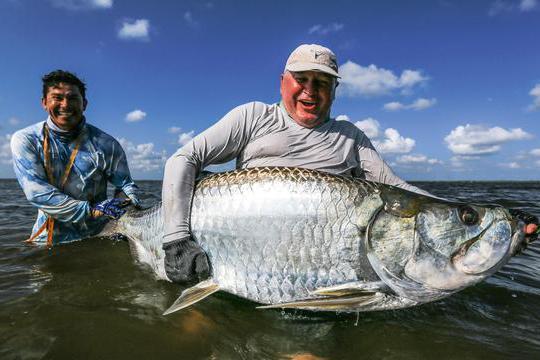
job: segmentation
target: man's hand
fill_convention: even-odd
[[[129,199],[130,200],[132,205],[137,209],[141,209],[141,204],[140,200],[136,195],[132,194],[131,195],[127,195]]]
[[[165,252],[165,268],[167,276],[173,282],[185,285],[193,284],[207,279],[210,275],[210,268],[207,256],[203,249],[194,241],[190,238],[187,238],[163,244],[163,249]]]
[[[116,220],[120,218],[126,211],[124,207],[130,204],[130,199],[112,198],[114,199],[108,199],[100,202],[91,208],[91,213],[92,217],[97,218],[103,216],[108,216],[108,217]]]
[[[525,238],[528,244],[537,239],[540,231],[539,226],[539,219],[533,215],[520,210],[514,209],[510,209],[509,211],[512,216],[517,220],[524,224],[523,230],[525,234]]]

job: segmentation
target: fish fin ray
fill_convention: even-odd
[[[362,308],[381,301],[385,296],[385,294],[375,292],[367,293],[361,296],[339,296],[309,299],[297,301],[266,305],[258,306],[257,309],[275,309],[279,308],[286,309],[288,308],[293,309],[302,309],[328,311],[347,311],[361,310]]]
[[[197,284],[192,287],[185,289],[177,299],[162,315],[167,315],[187,307],[195,303],[220,290],[219,286],[213,279],[209,279],[201,282]]]
[[[370,294],[374,292],[388,292],[392,290],[383,282],[381,281],[368,282],[358,281],[356,282],[350,282],[332,286],[321,288],[316,289],[311,293],[315,295],[334,296],[355,295],[360,295],[366,293]]]

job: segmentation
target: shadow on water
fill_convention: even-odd
[[[161,314],[176,298],[181,290],[174,284],[155,280],[147,270],[134,263],[130,256],[127,243],[98,238],[45,250],[26,246],[20,243],[26,236],[34,214],[31,207],[12,203],[15,209],[1,210],[20,214],[16,220],[1,220],[0,287],[0,359],[44,358],[49,359],[134,359],[147,358],[176,359],[286,359],[302,353],[326,359],[414,359],[423,358],[454,359],[482,359],[533,358],[540,353],[540,244],[536,243],[523,255],[515,259],[487,281],[441,301],[409,309],[392,311],[354,314],[316,313],[301,311],[256,310],[256,304],[225,293],[218,293],[185,310],[166,316]],[[493,190],[481,188],[475,192],[469,189],[473,199],[502,197],[500,188]],[[539,211],[528,204],[537,194],[511,201],[512,205]],[[457,191],[433,182],[431,191],[441,196]],[[157,194],[159,187],[151,184],[149,188]]]

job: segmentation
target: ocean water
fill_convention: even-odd
[[[256,304],[219,292],[188,309],[163,317],[162,312],[177,298],[180,289],[174,284],[155,280],[150,273],[132,260],[127,243],[103,238],[91,239],[46,250],[21,243],[28,236],[37,211],[26,201],[15,180],[0,180],[0,359],[294,359],[533,359],[540,359],[540,242],[532,244],[522,255],[514,257],[504,268],[486,281],[443,300],[409,309],[357,314],[311,313],[299,311],[256,310]],[[494,203],[525,210],[540,217],[540,182],[422,182],[417,185],[439,196],[473,202]],[[140,182],[146,205],[160,199],[160,182]]]

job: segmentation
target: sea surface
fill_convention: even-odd
[[[134,263],[126,242],[102,238],[91,239],[46,250],[22,244],[29,235],[36,211],[25,199],[15,180],[0,180],[0,359],[294,359],[451,359],[540,359],[540,241],[531,245],[523,254],[515,257],[501,270],[486,281],[443,300],[410,309],[354,314],[318,313],[255,309],[256,304],[220,292],[185,310],[164,317],[162,313],[177,297],[180,289],[175,284],[155,280],[150,272]],[[524,210],[540,217],[540,182],[421,182],[415,184],[439,196],[476,202],[495,203]],[[160,182],[140,181],[145,205],[160,199]]]

